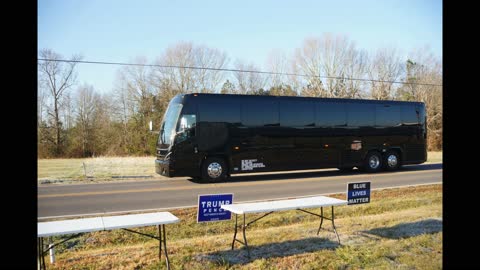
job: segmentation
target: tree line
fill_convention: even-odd
[[[325,34],[319,37],[305,39],[300,47],[289,54],[275,49],[269,54],[264,68],[276,74],[242,72],[238,70],[259,71],[259,66],[237,59],[233,64],[234,71],[220,71],[228,67],[230,60],[226,53],[218,49],[187,42],[180,42],[169,47],[158,57],[150,61],[143,57],[138,57],[131,62],[143,64],[156,64],[160,66],[124,66],[119,68],[112,91],[100,94],[93,85],[77,83],[77,62],[38,61],[37,124],[38,158],[143,155],[154,155],[157,135],[148,131],[149,122],[153,121],[154,127],[158,129],[165,110],[171,98],[180,93],[227,93],[261,95],[276,95],[418,101],[426,102],[429,150],[442,150],[442,85],[442,62],[427,49],[416,49],[405,58],[396,48],[383,48],[371,53],[357,47],[354,41],[339,35]],[[49,49],[43,49],[38,53],[41,59],[65,59],[61,55]],[[211,68],[205,69],[175,68],[166,66]],[[82,56],[74,55],[69,60],[81,60]]]

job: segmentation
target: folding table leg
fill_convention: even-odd
[[[166,233],[165,226],[166,225],[162,224],[163,236],[164,252],[165,252],[166,262],[167,269],[170,270],[169,260],[167,251],[166,240]]]
[[[37,238],[37,253],[38,265],[37,269],[40,270],[41,268],[41,263],[40,256],[41,252],[40,247],[40,240],[41,239]]]
[[[235,223],[234,236],[233,238],[231,250],[235,249],[234,248],[234,245],[236,240],[238,219],[238,215],[236,213],[235,215]]]
[[[41,243],[41,237],[37,238],[37,247],[38,255],[37,253],[38,257],[38,269],[44,269],[43,264],[42,266],[42,261],[41,257],[42,259],[43,249]]]
[[[332,206],[332,220],[331,218],[333,229],[338,239],[339,245],[340,243],[341,245],[339,236],[336,230],[336,228],[334,222],[334,206]]]
[[[250,252],[247,241],[246,236],[246,226],[247,228],[246,222],[246,218],[244,213],[243,216],[243,236],[245,245],[247,250],[248,256],[249,258],[250,256]]]
[[[41,255],[42,260],[43,268],[46,270],[46,266],[44,253],[42,252],[42,257]],[[44,250],[44,243],[43,239],[44,240],[42,236],[41,241],[42,251]]]
[[[323,207],[321,207],[321,213],[320,217],[321,215],[321,220],[320,225],[317,232],[317,234],[318,236],[321,229],[323,222]]]
[[[161,260],[162,246],[162,234],[161,225],[157,225],[158,229],[158,233],[159,245],[159,260]]]

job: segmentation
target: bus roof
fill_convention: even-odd
[[[226,94],[202,93],[190,93],[188,94],[182,94],[176,95],[189,99],[194,97],[198,97],[201,101],[216,100],[220,99],[227,101],[238,101],[239,99],[248,100],[262,100],[268,99],[272,100],[301,101],[320,101],[327,102],[350,103],[358,103],[381,104],[416,104],[425,106],[423,102],[411,101],[382,100],[362,99],[333,98],[310,97],[290,96],[279,96],[257,95]]]

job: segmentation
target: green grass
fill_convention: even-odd
[[[69,183],[83,181],[107,181],[127,179],[133,179],[155,177],[161,177],[155,171],[155,167],[154,163],[155,157],[152,156],[148,157],[103,157],[79,159],[38,159],[38,179],[40,183],[48,181],[53,182]],[[428,158],[427,162],[442,162],[442,152],[428,152]]]
[[[230,251],[234,220],[209,223],[196,223],[196,208],[170,211],[181,219],[180,223],[167,225],[168,250],[172,269],[438,269],[442,268],[442,185],[422,186],[373,191],[370,204],[336,207],[335,212],[335,221],[342,245],[337,245],[336,238],[331,229],[331,223],[325,220],[323,227],[331,231],[322,230],[319,236],[315,235],[319,221],[316,217],[297,211],[285,211],[272,214],[253,224],[247,231],[248,239],[252,254],[251,261],[245,256],[246,252],[237,244],[235,250]],[[158,261],[158,241],[120,230],[88,233],[76,240],[71,240],[56,249],[57,264],[49,265],[49,269],[152,269],[165,268],[164,260]],[[137,229],[145,233],[156,234],[155,227]],[[331,197],[344,198],[345,194],[338,194]],[[248,219],[253,219],[256,215],[251,215]]]

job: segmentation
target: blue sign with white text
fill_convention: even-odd
[[[222,205],[233,204],[233,194],[211,194],[209,195],[199,195],[198,204],[197,222],[204,222],[226,220],[231,220],[231,212],[220,208]]]
[[[348,205],[361,204],[370,202],[370,182],[359,182],[355,183],[348,183],[347,188],[347,197]]]

